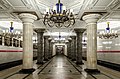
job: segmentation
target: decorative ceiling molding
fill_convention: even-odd
[[[113,0],[110,5],[107,6],[107,9],[110,10],[117,10],[119,8],[120,4],[120,0]]]
[[[42,18],[42,15],[40,10],[37,4],[36,0],[22,0],[27,7],[28,5],[28,8],[33,9],[36,14],[37,14],[38,18]]]
[[[10,3],[8,0],[1,0],[0,2],[2,6],[6,9],[13,9],[14,8]]]

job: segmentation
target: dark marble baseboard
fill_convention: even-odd
[[[99,74],[101,72],[97,69],[84,69],[87,73],[92,74]]]
[[[113,63],[101,60],[97,60],[97,64],[98,64],[102,66],[104,66],[110,68],[114,70],[120,71],[120,64]],[[82,57],[84,58],[82,59],[86,61],[86,57]]]
[[[16,60],[18,61],[14,61],[5,63],[0,64],[0,71],[6,69],[19,65],[20,65],[22,64],[22,60]],[[36,60],[37,58],[38,57],[34,57],[33,60]]]

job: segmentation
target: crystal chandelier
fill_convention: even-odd
[[[105,31],[106,32],[99,32],[98,36],[100,37],[98,38],[105,39],[111,39],[119,37],[118,36],[117,32],[115,31],[110,30],[109,23],[108,21],[107,23],[107,27]]]
[[[73,14],[73,10],[71,9],[66,10],[66,7],[64,6],[63,5],[60,1],[61,0],[59,0],[57,4],[56,3],[56,7],[55,5],[52,10],[46,9],[46,13],[45,14],[43,23],[46,25],[50,26],[51,27],[56,26],[57,28],[61,28],[62,26],[67,27],[68,27],[75,24],[75,19]]]

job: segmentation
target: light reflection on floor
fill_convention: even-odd
[[[60,56],[56,56],[58,57],[55,57],[51,63],[52,64],[47,65],[49,66],[41,73],[46,73],[46,75],[49,75],[51,76],[48,76],[49,78],[45,78],[45,79],[49,79],[50,78],[53,79],[85,79],[85,77],[78,72],[68,61],[66,58],[67,57]],[[48,74],[47,74],[47,70],[51,70]]]
[[[39,74],[37,74],[35,73],[27,78],[26,79],[92,79],[94,79],[89,77],[89,78],[88,77],[86,73],[85,74],[84,72],[85,76],[79,73],[67,59],[66,57],[62,56],[57,56],[55,57],[54,57],[51,63]],[[86,75],[86,78],[85,77]]]

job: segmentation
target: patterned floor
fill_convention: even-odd
[[[22,66],[20,66],[22,65],[18,66],[8,69],[1,71],[0,72],[0,79],[120,79],[120,75],[119,71],[117,74],[117,71],[111,70],[101,66],[98,66],[101,71],[101,73],[100,74],[96,74],[94,75],[88,74],[84,71],[85,65],[86,64],[82,65],[77,66],[79,65],[77,65],[73,62],[69,60],[64,56],[60,55],[61,56],[57,56],[52,59],[43,65],[37,65],[35,60],[34,62],[34,67],[36,70],[31,74],[23,74],[19,73],[19,69],[20,70]],[[110,74],[112,73],[113,75]],[[84,63],[86,63],[85,61]]]

